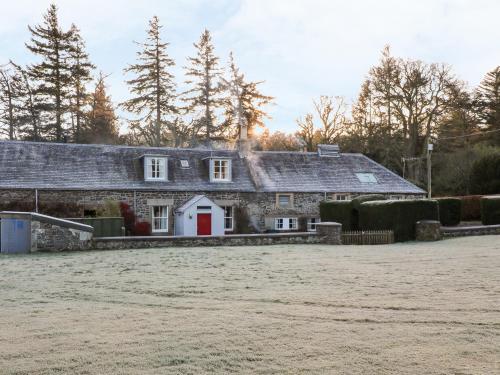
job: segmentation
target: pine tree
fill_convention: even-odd
[[[223,98],[221,98],[221,93],[223,89],[220,82],[222,72],[219,66],[219,59],[215,54],[210,32],[206,29],[202,34],[198,43],[193,43],[196,50],[196,57],[188,57],[189,66],[184,68],[186,76],[191,77],[185,82],[192,87],[184,93],[183,101],[187,103],[187,111],[192,114],[197,123],[196,127],[205,131],[204,138],[208,143],[213,139],[220,139],[222,133],[216,122],[215,110],[221,108],[223,104]]]
[[[105,77],[101,73],[98,79],[94,90],[90,95],[90,109],[86,116],[87,122],[81,136],[84,143],[114,144],[117,143],[119,138],[118,129],[117,118],[114,111],[114,107],[110,97],[106,93]]]
[[[20,139],[36,141],[41,141],[40,130],[40,104],[39,97],[35,94],[32,82],[26,69],[15,63],[10,61],[16,72],[14,76],[14,86],[18,92],[14,116],[19,128]]]
[[[8,64],[0,67],[0,135],[6,136],[9,140],[13,140],[17,138],[18,130],[18,125],[15,119],[15,109],[17,97],[15,85],[15,73],[10,65]]]
[[[477,90],[479,109],[479,115],[487,131],[500,130],[500,66],[499,66],[487,73]],[[500,132],[492,133],[491,139],[496,145],[500,145]]]
[[[89,56],[85,49],[85,43],[80,35],[80,31],[75,25],[71,25],[71,47],[69,64],[71,64],[70,99],[71,101],[70,108],[72,118],[73,130],[72,138],[74,142],[78,143],[82,141],[81,137],[84,124],[84,108],[88,101],[88,94],[86,90],[86,85],[92,78],[92,70],[96,68],[89,60]]]
[[[256,127],[264,127],[264,118],[271,118],[261,107],[272,103],[274,97],[264,95],[259,91],[258,86],[264,81],[254,82],[247,82],[243,73],[240,72],[236,64],[232,53],[230,53],[229,62],[229,79],[222,79],[222,87],[227,91],[228,95],[224,101],[225,115],[224,128],[230,137],[239,136],[244,126],[251,138]]]
[[[126,68],[125,73],[135,73],[136,77],[126,82],[134,96],[120,105],[128,111],[140,116],[140,118],[130,122],[132,129],[139,134],[152,146],[160,146],[165,144],[169,137],[176,139],[175,129],[175,119],[171,119],[179,112],[175,104],[176,94],[176,86],[174,82],[174,77],[170,70],[174,63],[167,53],[168,43],[162,42],[160,32],[162,27],[155,15],[149,23],[148,37],[144,43],[138,43],[143,49],[137,53],[138,62]]]
[[[42,62],[31,65],[29,69],[30,77],[36,81],[35,94],[40,97],[39,108],[42,112],[44,123],[43,131],[46,138],[61,141],[65,139],[65,121],[64,116],[67,112],[69,97],[69,86],[71,82],[71,66],[68,60],[69,56],[72,51],[72,31],[63,31],[59,25],[57,15],[57,8],[53,3],[45,14],[43,23],[34,27],[28,26],[32,35],[30,43],[25,45],[29,50],[42,58]]]

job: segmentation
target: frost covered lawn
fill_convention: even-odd
[[[397,374],[401,373],[430,374],[500,374],[500,236],[485,236],[449,240],[433,243],[414,243],[385,246],[287,246],[232,248],[188,248],[30,255],[26,256],[0,256],[0,374],[134,374],[232,372],[257,373],[302,373]]]

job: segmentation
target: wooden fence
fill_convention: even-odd
[[[373,230],[371,231],[348,231],[342,232],[342,244],[349,245],[368,245],[385,244],[389,244],[394,243],[394,232],[391,230]]]

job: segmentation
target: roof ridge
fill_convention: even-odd
[[[124,145],[102,144],[93,144],[73,143],[51,142],[34,141],[12,140],[0,140],[0,144],[15,144],[38,145],[56,146],[77,147],[98,147],[103,148],[105,147],[129,149],[141,149],[164,150],[184,150],[195,151],[218,152],[220,151],[225,152],[238,152],[238,150],[224,149],[205,148],[201,147],[197,148],[193,148],[158,146],[150,146],[140,145],[136,146]]]

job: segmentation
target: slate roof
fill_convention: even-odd
[[[248,159],[252,174],[258,190],[270,192],[321,192],[366,193],[395,193],[424,194],[424,191],[377,163],[362,154],[350,153],[340,153],[338,157],[322,157],[312,152],[268,152],[253,152]],[[378,183],[361,183],[355,173],[373,173]]]
[[[176,210],[176,212],[181,213],[183,212],[194,204],[206,196],[202,195],[195,195],[195,196],[188,200],[181,206]]]
[[[240,157],[237,151],[198,149],[164,148],[67,144],[9,141],[0,141],[0,188],[9,188],[97,190],[151,190],[174,191],[221,191],[254,192],[255,188],[244,159]],[[168,156],[168,181],[144,181],[143,163],[141,157],[145,155],[161,155]],[[207,158],[212,156],[230,157],[232,161],[232,182],[214,183],[209,181],[209,167]],[[189,168],[181,168],[180,159],[189,160]]]
[[[342,153],[337,157],[320,157],[317,153],[295,152],[253,152],[245,159],[237,151],[223,150],[165,148],[45,143],[11,141],[0,141],[0,189],[12,188],[72,190],[149,190],[176,191],[293,192],[409,193],[423,195],[424,191],[363,155]],[[141,157],[145,155],[163,155],[168,157],[168,181],[144,181],[143,165]],[[232,159],[232,182],[216,183],[209,181],[209,172],[208,161],[209,157],[227,157]],[[357,172],[362,173],[373,173],[379,183],[361,183],[356,176]],[[181,159],[189,160],[189,168],[182,168],[180,164]]]

